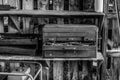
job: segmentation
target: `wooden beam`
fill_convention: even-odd
[[[102,53],[105,60],[104,61],[102,67],[101,76],[101,80],[105,80],[106,79],[106,75],[107,61],[107,55],[106,51],[107,47],[108,35],[108,20],[106,16],[104,22],[104,23],[103,27],[104,25],[102,35],[102,42],[101,47],[102,45],[101,49],[102,47]],[[105,0],[103,1],[104,5],[104,12],[107,16],[107,9],[108,11],[107,7],[108,5],[107,4],[108,0]]]
[[[31,49],[26,49],[13,47],[0,47],[0,53],[6,55],[4,54],[9,55],[34,55],[35,54],[35,50]]]
[[[17,15],[21,16],[19,15],[26,16],[45,16],[43,17],[48,16],[70,16],[68,17],[73,16],[92,16],[97,17],[104,16],[104,13],[93,12],[89,12],[88,14],[88,12],[84,12],[74,11],[75,12],[71,11],[72,12],[66,11],[60,11],[48,10],[44,11],[40,10],[13,10],[9,11],[0,11],[0,16],[9,15]]]
[[[32,41],[29,39],[9,39],[1,40],[0,38],[0,46],[8,46],[6,45],[11,46],[9,45],[13,46],[11,45],[17,45],[15,46],[20,45],[36,45],[36,41]]]
[[[0,17],[0,33],[4,33],[3,21],[3,18]]]
[[[13,16],[9,16],[9,17],[13,23],[15,27],[19,32],[19,33],[23,33],[22,32],[20,28],[20,23],[17,18],[18,17]]]
[[[12,56],[4,55],[0,55],[0,59],[1,61],[4,60],[23,60],[23,61],[25,60],[34,61],[32,60],[37,61],[41,61],[39,60],[43,61],[47,60],[52,61],[67,61],[65,60],[70,61],[82,60],[87,61],[103,61],[104,59],[101,53],[97,53],[97,58],[43,58],[39,56],[27,56],[23,55],[25,56],[15,55],[10,55]],[[50,72],[50,74],[51,74],[51,73]]]
[[[39,37],[39,38],[43,36],[40,34],[19,34],[15,33],[17,34],[13,33],[0,33],[1,37],[7,39],[34,39]]]

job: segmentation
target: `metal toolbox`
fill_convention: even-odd
[[[76,25],[66,24],[60,25],[56,24],[52,24],[50,25],[45,25],[43,28],[43,45],[42,50],[43,48],[43,53],[44,57],[51,58],[61,58],[68,57],[73,58],[71,57],[76,58],[74,57],[79,58],[80,56],[80,58],[84,57],[82,58],[95,58],[96,56],[97,51],[98,35],[98,30],[97,26],[93,25]]]

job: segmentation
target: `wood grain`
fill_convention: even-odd
[[[10,10],[12,11],[0,11],[0,15],[16,15],[29,16],[33,16],[31,15],[37,16],[41,16],[39,15],[44,16],[52,16],[50,17],[55,16],[70,16],[68,17],[73,16],[88,16],[86,17],[90,16],[93,17],[97,17],[104,16],[104,13],[93,12],[89,12],[88,14],[88,12],[84,12],[74,11],[75,12],[71,11],[70,12],[68,11],[62,11],[48,10],[44,11],[40,10],[16,10],[18,11],[14,10]]]
[[[27,17],[24,17],[23,20],[23,27],[24,33],[29,33],[30,24],[31,18]],[[33,10],[33,0],[23,0],[23,10]]]
[[[0,18],[0,33],[3,33],[4,32],[3,23],[3,18]]]
[[[19,28],[19,23],[18,24],[15,23],[15,21],[18,21],[17,17],[13,19],[13,17],[10,17],[8,18],[9,21],[8,21],[8,31],[9,33],[14,33],[20,31],[18,29]],[[18,6],[19,6],[17,3],[18,3],[18,0],[9,0],[7,2],[8,5],[10,5],[10,6],[15,7],[15,10],[18,10]],[[15,21],[14,20],[15,19]],[[18,30],[18,31],[17,31]]]
[[[54,61],[53,64],[53,80],[63,80],[63,62],[61,61]]]
[[[26,49],[13,47],[0,47],[0,53],[6,55],[34,55],[35,54],[35,50],[33,49]]]

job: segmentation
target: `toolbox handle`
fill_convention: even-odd
[[[72,47],[71,49],[71,47],[67,48],[69,47],[64,47],[64,50],[77,50],[77,48],[76,47]]]

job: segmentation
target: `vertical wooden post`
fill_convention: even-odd
[[[29,31],[30,24],[31,18],[27,17],[26,17],[24,18],[23,19],[23,31],[26,33],[30,32]],[[33,10],[33,0],[23,0],[23,10]]]
[[[69,0],[69,10],[72,11],[79,11],[80,10],[80,6],[78,5],[80,5],[80,1],[78,0]],[[75,23],[79,23],[80,20],[77,18],[71,18],[70,21],[70,23],[75,24]]]
[[[38,0],[38,10],[48,10],[48,2],[50,1],[46,0]]]
[[[54,61],[53,64],[53,77],[54,79],[52,80],[63,80],[63,61]],[[64,0],[53,0],[53,10],[60,11],[65,10],[63,9],[64,7]],[[63,24],[63,19],[61,18],[55,18],[55,19],[57,22],[57,24]],[[54,20],[54,19],[53,18],[53,20]],[[53,21],[53,23],[54,23],[54,22]]]
[[[70,6],[69,4],[69,10],[72,11],[79,11],[79,0],[70,0],[69,2]]]
[[[8,21],[8,31],[9,33],[13,33],[18,32],[16,28],[15,29],[15,25],[12,24],[14,24],[10,18],[9,16]],[[7,3],[8,4],[11,6],[16,7],[17,10],[19,5],[18,4],[18,0],[8,0]],[[13,70],[17,67],[17,69],[20,65],[20,63],[10,63],[10,67],[12,71]],[[19,18],[15,17],[15,21],[18,21],[18,19]],[[20,23],[16,24],[19,25],[19,24]]]
[[[4,72],[5,68],[5,63],[4,62],[0,62],[1,70],[2,71]]]
[[[3,0],[3,4],[8,4],[8,0]]]
[[[4,18],[0,17],[0,33],[3,33],[4,31],[3,23],[3,19]]]
[[[9,33],[13,33],[17,32],[17,31],[11,20],[8,18],[8,20],[7,20],[3,20],[8,22],[9,23],[4,25],[8,26],[8,31]],[[3,4],[8,4],[9,5],[17,8],[18,7],[17,4],[17,0],[5,0]],[[5,18],[7,19],[7,17]]]
[[[48,10],[48,4],[49,0],[38,0],[38,10],[44,10],[42,11]],[[38,18],[38,24],[47,24],[48,22],[48,18]]]
[[[107,57],[106,50],[107,46],[108,32],[108,22],[107,17],[105,17],[103,30],[102,35],[103,36],[102,39],[102,53],[104,58],[104,62],[102,66],[101,80],[105,80],[106,75],[106,71]],[[109,0],[104,0],[104,13],[107,14],[107,1]]]
[[[88,67],[87,69],[88,65],[87,67],[87,61],[83,61],[83,65],[81,66],[83,66],[82,75],[82,79],[84,80],[84,79],[88,74]]]
[[[64,9],[64,0],[53,0],[53,10],[59,11],[63,11]],[[62,18],[57,18],[56,21],[57,19],[57,24],[63,24],[64,23]]]
[[[2,2],[4,1],[0,0],[0,4],[4,3]]]
[[[63,80],[63,61],[54,61],[53,66],[53,80]]]
[[[117,19],[115,18],[116,19],[112,19],[112,34],[113,42],[116,42],[117,40],[118,35],[117,37],[116,27],[117,25],[116,26]]]
[[[72,61],[71,67],[73,72],[72,79],[73,80],[78,80],[78,62],[76,61]]]
[[[4,33],[4,29],[3,22],[3,17],[0,17],[0,33]],[[5,66],[4,62],[0,62],[1,70],[2,71],[4,71]],[[0,4],[3,4],[2,0],[0,0]],[[1,36],[0,35],[0,37],[1,37]]]

